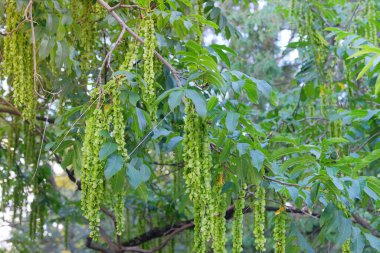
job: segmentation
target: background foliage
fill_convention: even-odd
[[[106,10],[102,1],[74,1],[62,0],[38,1],[16,0],[19,17],[15,31],[6,28],[6,8],[12,0],[2,0],[0,4],[0,55],[2,79],[0,93],[0,159],[2,226],[11,229],[9,237],[3,239],[4,252],[85,252],[90,249],[105,252],[152,252],[156,251],[169,252],[192,252],[194,211],[183,177],[185,101],[194,102],[196,113],[205,120],[212,158],[211,186],[216,186],[222,173],[222,190],[215,198],[223,197],[226,208],[226,248],[228,252],[234,247],[234,205],[243,189],[245,193],[242,252],[254,252],[253,219],[257,187],[265,188],[265,226],[266,252],[273,252],[275,220],[284,217],[286,229],[286,252],[338,252],[348,243],[351,252],[380,252],[380,108],[380,92],[379,3],[370,0],[362,1],[329,0],[323,1],[201,1],[204,17],[193,11],[200,5],[186,0],[170,1],[106,1],[112,10]],[[101,207],[101,239],[95,243],[89,236],[88,221],[81,212],[82,147],[84,142],[85,122],[97,105],[100,84],[106,91],[108,82],[117,78],[121,83],[120,93],[128,161],[121,160],[114,135],[106,129],[100,133],[104,141],[98,156],[105,166],[104,175],[108,185]],[[15,74],[6,72],[6,37],[15,33],[25,34],[27,47],[35,46],[34,95],[36,119],[25,121],[24,108],[15,107]],[[136,58],[130,70],[121,68],[133,42],[128,32],[118,39],[123,30],[114,13],[139,36],[143,38],[142,19],[149,15],[155,22],[156,51],[168,61],[165,65],[156,56],[154,63],[156,100],[150,103],[144,101],[139,87],[144,84],[144,47],[140,44],[134,52]],[[125,221],[123,234],[115,235],[115,204],[121,188],[123,192]],[[104,111],[114,106],[112,96],[101,94]],[[203,44],[196,42],[204,32]],[[153,106],[157,106],[157,114],[151,114]]]

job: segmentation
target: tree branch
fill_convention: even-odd
[[[144,40],[140,37],[128,26],[126,24],[120,17],[113,9],[113,8],[108,5],[105,1],[101,0],[97,0],[97,2],[103,6],[116,20],[120,25],[123,28],[132,36],[138,41],[143,44],[144,44]],[[178,72],[169,62],[165,60],[165,58],[156,51],[154,51],[155,56],[172,72],[173,76],[176,80],[177,86],[181,86],[181,82],[179,77]]]
[[[352,214],[352,216],[355,222],[364,228],[370,231],[372,235],[376,236],[376,237],[380,238],[380,231],[379,231],[371,226],[369,223],[357,214]]]
[[[21,117],[21,112],[14,108],[6,107],[0,107],[0,113],[6,113]],[[52,124],[56,121],[55,120],[54,118],[47,118],[43,116],[36,116],[36,119],[40,121],[47,121]]]
[[[100,245],[101,244],[94,243],[91,237],[87,237],[86,242],[86,247],[90,249],[91,249],[104,253],[112,253],[112,251]]]
[[[142,244],[148,241],[164,236],[168,234],[172,235],[174,232],[179,233],[183,231],[194,227],[193,219],[189,219],[191,220],[184,221],[174,224],[168,225],[164,227],[160,228],[154,228],[147,232],[129,240],[123,243],[123,246],[137,246]],[[303,215],[307,214],[315,217],[319,217],[319,214],[315,213],[311,213],[311,214],[297,208],[286,206],[286,211],[290,213],[303,214]],[[225,215],[226,220],[232,219],[234,214],[234,205],[230,205],[227,209]],[[266,206],[266,211],[271,212],[277,211],[280,208],[271,206]],[[248,213],[253,211],[250,207],[246,207],[243,209],[243,213]],[[252,195],[248,194],[247,197]]]

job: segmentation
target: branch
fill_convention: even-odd
[[[86,242],[86,247],[103,253],[112,253],[112,251],[108,249],[101,246],[100,244],[94,243],[91,237],[87,237]]]
[[[379,231],[371,226],[369,223],[357,214],[352,214],[352,216],[355,222],[364,228],[370,231],[372,235],[376,236],[376,237],[380,238],[380,231]]]
[[[136,8],[141,10],[145,10],[146,9],[138,5],[130,5],[118,3],[119,4],[117,4],[110,9],[109,12],[112,11],[113,11],[119,8],[126,8],[131,9]]]
[[[19,111],[15,108],[4,107],[0,107],[0,113],[8,113],[17,116],[21,117],[21,112]],[[36,116],[36,119],[42,121],[47,121],[52,124],[56,121],[55,120],[54,118],[47,118],[43,116]]]
[[[66,172],[68,177],[70,180],[71,181],[77,185],[77,190],[82,190],[81,187],[81,181],[79,180],[75,177],[75,173],[74,170],[71,170],[67,168],[66,167],[65,172]],[[54,152],[53,154],[57,163],[60,164],[62,163],[62,158],[56,154]]]
[[[126,24],[120,17],[113,9],[113,8],[108,5],[104,0],[97,0],[97,2],[103,6],[115,19],[120,25],[123,28],[138,41],[143,44],[144,44],[144,40],[140,37],[128,26]],[[156,51],[154,51],[155,56],[171,71],[176,81],[177,85],[177,86],[181,86],[181,82],[178,75],[178,71],[167,61],[166,61],[162,55],[161,55]]]
[[[284,185],[288,186],[301,187],[299,184],[288,183],[283,181],[277,180],[270,177],[264,175],[263,178],[269,181],[271,181]]]
[[[151,240],[164,236],[168,234],[172,235],[175,232],[179,233],[183,231],[194,227],[193,219],[189,219],[191,220],[184,221],[174,224],[170,225],[160,228],[154,228],[147,232],[129,240],[123,243],[123,246],[136,246]],[[319,214],[315,213],[308,213],[305,211],[295,208],[296,207],[287,206],[286,211],[290,213],[302,214],[305,215],[305,214],[310,215],[314,217],[319,217]],[[230,205],[226,210],[225,217],[226,220],[232,219],[234,214],[234,205]],[[266,206],[266,211],[271,212],[277,211],[280,208],[272,206]],[[253,211],[250,207],[246,207],[243,209],[243,213],[249,213]],[[250,196],[251,194],[246,195]]]

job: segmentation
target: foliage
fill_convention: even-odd
[[[67,250],[84,252],[86,248],[103,252],[209,252],[251,252],[253,248],[262,252],[380,252],[380,178],[380,109],[380,53],[378,33],[380,4],[376,1],[211,1],[149,1],[57,0],[51,1],[8,0],[0,2],[0,60],[1,66],[0,137],[1,212],[13,229],[6,252],[61,252],[65,246]],[[284,49],[278,41],[284,31],[291,32],[288,44]],[[205,44],[208,38],[223,37],[224,44]],[[288,60],[289,53],[297,51],[298,57]]]

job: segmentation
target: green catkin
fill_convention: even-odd
[[[375,2],[372,0],[368,0],[366,6],[367,11],[366,15],[368,18],[367,24],[365,30],[365,38],[376,46],[378,41],[377,34],[377,29],[376,24],[377,20],[376,13],[376,9]]]
[[[116,222],[116,234],[119,236],[121,236],[123,232],[124,228],[124,194],[122,193],[117,193],[116,200],[115,212]]]
[[[112,83],[115,87],[111,87],[111,93],[113,102],[112,111],[113,136],[117,145],[118,153],[123,156],[124,161],[127,161],[129,158],[127,149],[125,147],[126,143],[124,138],[125,134],[124,127],[125,129],[123,111],[123,107],[120,100],[121,89],[120,85],[117,80]],[[124,227],[124,192],[122,189],[121,192],[117,194],[116,201],[115,209],[116,217],[116,221],[117,228],[116,226],[117,235],[122,235]]]
[[[82,14],[77,21],[81,28],[80,31],[80,48],[81,46],[80,60],[81,68],[84,73],[88,72],[91,68],[91,63],[93,63],[95,59],[95,55],[94,53],[96,42],[95,44],[96,35],[95,31],[97,30],[97,24],[95,19],[97,15],[94,15],[95,7],[92,0],[81,0],[82,6],[81,5]],[[78,9],[74,9],[73,12],[78,12]],[[75,2],[74,0],[70,2]]]
[[[156,45],[155,30],[154,25],[154,21],[151,17],[147,17],[143,22],[142,29],[144,40],[143,67],[144,72],[143,77],[145,84],[141,85],[142,93],[142,98],[145,104],[149,110],[151,116],[153,120],[156,120],[157,107],[152,105],[156,98],[155,78],[154,67],[154,52]]]
[[[353,252],[351,250],[350,243],[351,245],[351,240],[349,239],[345,241],[342,246],[342,253],[349,253]]]
[[[211,176],[210,172],[211,168],[211,155],[209,147],[208,133],[207,131],[206,122],[196,114],[194,106],[189,100],[186,100],[185,111],[186,114],[184,130],[184,151],[183,155],[184,159],[184,170],[183,174],[188,193],[190,198],[193,202],[194,212],[194,252],[205,252],[205,242],[211,237],[212,218],[213,208],[212,208],[211,185],[210,186]]]
[[[253,234],[255,239],[256,249],[257,250],[262,252],[266,251],[265,247],[266,241],[264,233],[265,229],[265,190],[263,187],[259,186],[255,194],[255,199],[253,203],[254,217],[254,225]]]
[[[203,23],[199,23],[199,28],[200,34],[197,36],[196,41],[198,44],[202,44],[203,40],[203,35],[204,25]],[[203,17],[204,15],[203,3],[202,0],[197,0],[197,14]]]
[[[129,43],[127,52],[125,53],[125,57],[123,62],[121,66],[120,67],[121,70],[130,71],[134,70],[133,69],[133,66],[135,62],[137,57],[138,45],[135,39],[132,39]]]
[[[99,237],[100,211],[100,203],[102,202],[104,193],[104,161],[100,161],[98,155],[104,140],[100,134],[100,130],[107,129],[105,113],[102,112],[102,110],[97,108],[87,121],[83,149],[82,188],[82,194],[81,205],[84,216],[89,220],[90,237],[97,241]]]
[[[65,249],[68,249],[68,245],[69,233],[69,218],[66,216],[64,219],[64,241]]]
[[[130,212],[129,208],[126,208],[125,211],[125,220],[124,218],[125,226],[125,238],[127,241],[130,237],[131,232],[130,217]]]
[[[291,13],[290,11],[291,15],[291,16],[295,17],[296,13],[296,0],[291,0],[291,4],[290,9],[291,7]]]
[[[286,245],[286,216],[285,207],[281,207],[275,214],[275,224],[274,226],[273,237],[275,241],[274,250],[275,253],[285,253]]]
[[[244,184],[243,189],[240,190],[238,198],[235,201],[234,217],[233,226],[233,238],[232,253],[239,253],[243,251],[242,242],[243,244],[243,212],[245,201],[245,192],[246,184],[245,186]]]
[[[29,217],[29,236],[32,240],[35,239],[36,231],[36,224],[35,226],[36,220],[36,204],[34,200],[31,204],[31,211]]]
[[[222,253],[226,252],[225,246],[226,242],[226,238],[225,234],[226,228],[225,212],[227,207],[226,196],[225,192],[222,195],[222,189],[224,182],[223,174],[220,174],[218,181],[213,188],[214,201],[214,207],[215,209],[213,217],[213,225],[212,234],[213,238],[212,245],[214,252]]]
[[[45,205],[39,205],[38,212],[39,210],[39,228],[38,226],[40,238],[42,241],[44,234],[44,230],[45,218],[47,211],[46,213],[46,209]]]
[[[37,100],[35,92],[34,81],[33,66],[32,47],[26,34],[23,33],[22,26],[18,26],[22,19],[21,11],[18,11],[16,1],[14,0],[5,0],[6,8],[7,20],[6,18],[7,35],[4,40],[4,74],[7,76],[8,80],[13,80],[12,82],[14,102],[15,106],[21,110],[23,119],[29,121],[32,128],[36,114]]]

